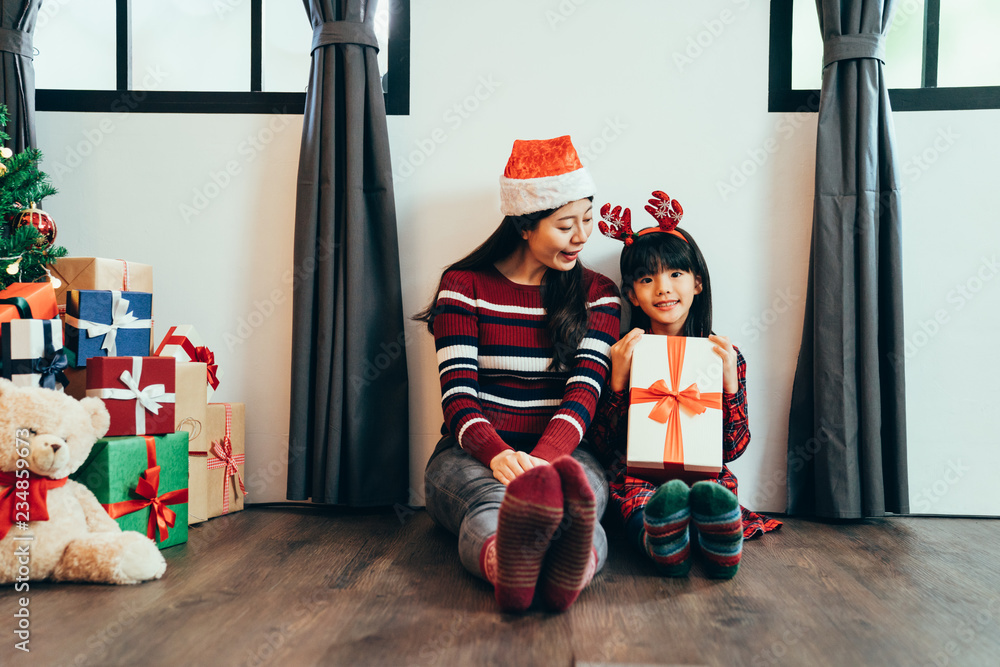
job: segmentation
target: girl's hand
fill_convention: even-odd
[[[728,394],[736,394],[739,389],[737,367],[737,354],[733,346],[728,337],[712,334],[708,337],[711,342],[715,344],[713,351],[721,357],[723,361],[723,391]]]
[[[636,327],[610,348],[611,370],[609,385],[612,391],[617,392],[624,391],[628,384],[634,348],[643,335],[643,330]]]
[[[490,467],[496,479],[506,486],[517,477],[532,468],[541,465],[545,465],[549,463],[543,459],[531,456],[525,452],[510,449],[497,454],[490,462]]]

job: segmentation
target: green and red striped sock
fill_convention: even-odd
[[[495,586],[495,598],[504,611],[524,611],[531,605],[544,558],[551,539],[563,517],[563,497],[559,474],[551,465],[542,465],[524,472],[508,485],[500,508],[496,538],[497,568]]]
[[[690,493],[690,502],[693,521],[698,533],[698,542],[705,559],[706,574],[710,577],[727,579],[733,577],[737,572],[741,558],[743,539],[742,512],[736,495],[720,484],[710,481],[702,481],[694,484]]]
[[[578,462],[568,455],[553,462],[552,467],[559,473],[564,503],[564,515],[558,531],[552,538],[543,568],[541,593],[544,602],[551,609],[562,612],[573,603],[592,578],[596,570],[597,556],[593,546],[593,536],[596,523],[596,500],[583,468]]]
[[[643,541],[644,548],[663,574],[673,577],[681,577],[689,574],[691,563],[690,552],[689,524],[691,513],[689,506],[689,488],[682,480],[674,479],[660,486],[650,499],[643,511],[644,536]]]

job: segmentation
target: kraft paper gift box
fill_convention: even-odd
[[[152,294],[134,292],[79,290],[70,290],[67,295],[67,311],[64,317],[66,346],[75,358],[73,365],[77,367],[86,366],[90,358],[103,357],[148,356],[150,348],[151,332]]]
[[[94,357],[87,368],[87,396],[102,398],[111,418],[108,436],[165,434],[175,432],[175,359],[165,357]]]
[[[59,259],[50,270],[53,277],[61,281],[60,287],[55,290],[56,301],[61,306],[66,304],[68,290],[108,290],[131,291],[153,293],[152,266],[118,259],[110,259],[91,257],[64,257]]]
[[[207,451],[209,444],[207,440],[207,403],[205,391],[206,364],[194,362],[176,363],[175,402],[175,431],[187,431],[189,440],[189,451]],[[206,519],[204,508],[207,502],[207,487],[199,476],[199,484],[189,486],[189,506],[188,519],[190,525]],[[199,460],[192,457],[190,462],[191,476],[197,475],[199,462],[203,468],[206,462],[204,457]]]
[[[177,325],[170,328],[154,352],[154,356],[170,356],[175,358],[180,362],[204,362],[207,368],[206,379],[206,399],[210,400],[214,392],[218,387],[221,374],[215,362],[214,353],[204,345],[201,337],[192,325]]]
[[[206,428],[207,451],[201,452],[191,451],[190,464],[190,482],[191,492],[189,516],[196,522],[243,509],[246,492],[244,484],[245,440],[245,406],[241,403],[213,403],[208,405]]]
[[[63,351],[62,321],[58,319],[41,320],[36,318],[1,323],[0,328],[0,376],[10,380],[17,386],[38,386],[61,391],[69,382],[64,372],[68,367],[68,362]]]
[[[58,313],[54,290],[50,282],[41,283],[14,283],[4,290],[0,291],[0,323],[12,321],[18,319],[52,319],[57,317]]]
[[[94,494],[111,517],[115,519],[123,530],[135,530],[154,540],[161,549],[188,541],[188,445],[186,431],[164,435],[105,438],[95,444],[88,459],[71,478],[87,486]]]
[[[655,482],[660,482],[675,478],[691,480],[716,478],[722,469],[722,359],[712,351],[713,345],[707,338],[692,338],[644,334],[634,349],[631,369],[627,448],[627,469],[629,474]]]

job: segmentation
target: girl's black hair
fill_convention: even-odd
[[[700,293],[695,295],[681,334],[690,337],[707,337],[712,331],[712,304],[710,275],[702,253],[693,238],[684,230],[677,228],[687,242],[669,233],[655,232],[635,237],[634,242],[623,249],[620,259],[620,267],[622,279],[622,294],[626,297],[634,296],[633,281],[671,269],[691,272],[696,278],[700,278],[702,289]],[[632,305],[629,330],[637,327],[649,331],[651,324],[650,319],[640,307]]]
[[[542,278],[541,293],[545,316],[545,325],[554,349],[554,356],[550,371],[564,371],[571,367],[579,344],[586,333],[588,324],[587,295],[583,278],[583,268],[579,259],[571,270],[564,271],[548,268]],[[492,270],[495,263],[511,255],[523,241],[522,232],[535,230],[541,220],[556,212],[554,208],[518,216],[506,216],[490,237],[468,255],[447,267],[442,274],[455,270]],[[413,320],[426,322],[429,331],[433,334],[433,324],[437,313],[436,300],[442,286],[440,280],[434,298],[426,308],[413,316]]]

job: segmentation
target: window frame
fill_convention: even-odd
[[[888,91],[892,111],[916,111],[994,109],[1000,108],[1000,86],[956,87],[937,87],[937,79],[940,14],[940,0],[925,0],[921,84],[920,88],[892,88]],[[768,112],[787,112],[818,111],[819,90],[792,89],[792,32],[793,0],[770,0]]]
[[[131,0],[116,0],[116,89],[109,90],[35,89],[35,111],[81,112],[186,113],[239,114],[303,114],[306,92],[267,92],[263,90],[263,0],[251,0],[250,86],[248,91],[160,91],[132,90],[131,85],[132,36],[130,20]],[[388,91],[384,93],[386,115],[409,115],[409,83],[410,0],[380,0],[389,3],[390,10],[388,54]]]

